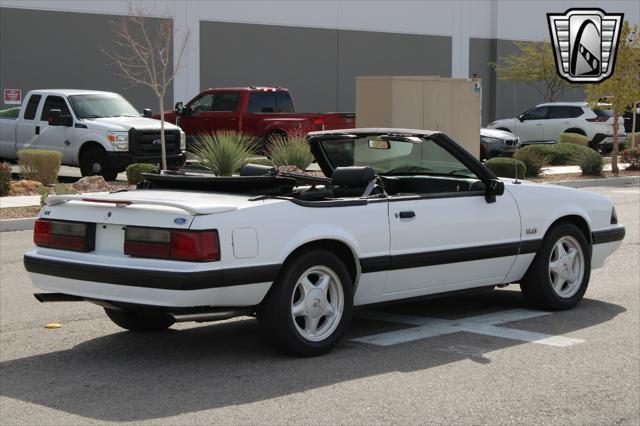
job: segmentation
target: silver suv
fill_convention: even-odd
[[[559,142],[561,132],[582,134],[586,136],[590,147],[605,152],[612,150],[613,132],[613,115],[607,108],[608,104],[601,104],[602,108],[593,108],[584,102],[553,102],[538,105],[521,114],[516,118],[502,119],[492,122],[486,127],[496,129],[505,130],[517,135],[522,143],[551,140]],[[619,146],[623,149],[626,138],[624,126],[624,121],[621,116],[618,124]]]

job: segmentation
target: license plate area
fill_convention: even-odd
[[[95,252],[99,253],[118,254],[124,254],[123,247],[124,245],[125,225],[103,224],[97,224],[96,227]]]

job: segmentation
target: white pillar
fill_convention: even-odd
[[[174,104],[179,101],[186,102],[195,95],[200,92],[200,57],[199,46],[200,48],[199,33],[200,25],[199,2],[187,0],[173,3],[174,6],[172,12],[175,27],[177,31],[174,36],[174,66],[178,59],[178,56],[185,32],[190,30],[189,44],[184,54],[182,68],[175,78],[173,84],[173,94]]]
[[[466,0],[455,0],[453,6],[452,39],[452,60],[451,69],[453,78],[469,78],[469,24],[468,5]]]

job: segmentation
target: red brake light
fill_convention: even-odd
[[[34,243],[39,247],[86,252],[93,251],[95,244],[95,224],[66,221],[54,221],[38,219],[35,223],[34,228]]]
[[[324,123],[324,119],[322,118],[316,118],[315,120],[314,118],[313,124],[316,125],[323,125]]]
[[[35,221],[34,228],[34,243],[38,246],[42,246],[46,247],[49,246],[50,232],[50,222],[39,219]]]
[[[609,117],[603,116],[598,116],[596,117],[590,118],[586,118],[586,121],[591,122],[604,122],[608,121]]]
[[[220,259],[219,240],[217,230],[194,231],[182,230],[174,230],[140,227],[126,227],[125,234],[124,253],[131,256],[138,257],[161,258],[188,261],[216,261]]]

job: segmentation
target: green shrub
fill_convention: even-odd
[[[0,163],[0,196],[5,196],[9,195],[11,188],[10,184],[12,176],[11,170],[11,166],[7,163]]]
[[[640,148],[628,148],[621,152],[623,163],[629,163],[629,166],[626,167],[627,170],[640,170]]]
[[[525,166],[526,170],[526,177],[535,177],[539,176],[542,172],[544,167],[548,162],[548,157],[545,156],[538,152],[530,150],[520,150],[515,154],[513,158],[523,162]]]
[[[590,151],[597,152],[592,149],[584,146],[573,144],[543,144],[537,145],[535,144],[526,146],[520,150],[518,154],[521,155],[525,152],[535,152],[544,157],[546,157],[549,165],[576,165],[576,156],[580,153],[584,153]]]
[[[516,168],[517,170],[517,178],[521,179],[525,178],[526,169],[525,164],[521,161],[515,159],[509,158],[492,158],[484,163],[491,171],[499,177],[503,177],[516,178]]]
[[[61,153],[57,151],[41,150],[22,150],[18,152],[18,161],[20,168],[20,175],[24,179],[37,181],[45,185],[49,185],[55,182],[59,172],[61,164]]]
[[[561,133],[559,142],[562,144],[574,144],[578,145],[587,146],[587,137],[583,135],[575,133]]]
[[[133,185],[142,182],[144,178],[141,173],[153,173],[158,171],[158,167],[154,164],[142,163],[134,163],[127,166],[126,170],[126,174],[128,183]]]
[[[16,107],[7,109],[3,110],[0,110],[0,118],[2,118],[17,119],[19,115],[20,109],[20,107]]]
[[[294,166],[304,171],[312,163],[314,158],[307,143],[302,134],[292,134],[288,135],[275,135],[270,138],[267,147],[267,149],[275,166]]]
[[[230,176],[250,161],[253,156],[257,154],[259,147],[257,140],[253,137],[243,133],[231,131],[222,131],[216,133],[200,135],[196,137],[195,143],[192,146],[191,151],[198,164],[219,176]]]
[[[267,158],[252,158],[247,162],[251,164],[262,165],[273,167],[274,165],[273,161]]]
[[[603,166],[603,160],[601,155],[597,152],[591,149],[587,148],[586,150],[582,151],[576,153],[574,161],[579,166],[581,170],[583,175],[595,176],[599,176],[602,174]]]

